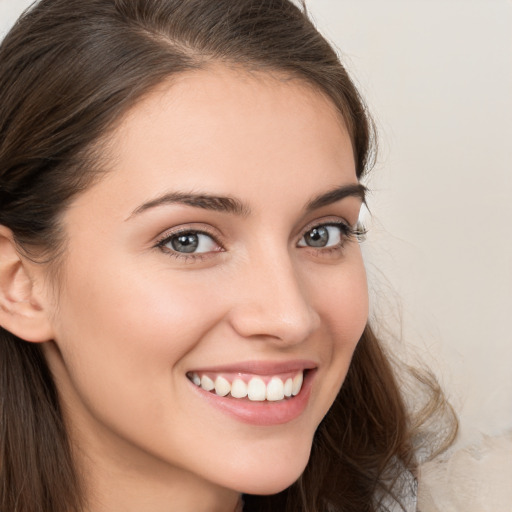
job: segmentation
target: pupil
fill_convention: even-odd
[[[190,253],[194,252],[197,248],[199,243],[198,236],[195,234],[190,233],[188,234],[183,234],[179,236],[172,240],[172,245],[173,249],[179,252]]]
[[[310,231],[306,236],[308,245],[315,247],[323,247],[327,244],[329,237],[328,231],[324,226],[319,228],[315,228]]]

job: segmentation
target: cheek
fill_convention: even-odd
[[[208,299],[206,287],[188,286],[188,279],[177,279],[168,272],[145,273],[132,267],[101,273],[101,269],[68,273],[74,278],[67,281],[60,305],[56,342],[59,348],[59,355],[49,362],[57,380],[58,387],[75,422],[92,435],[103,426],[153,454],[161,451],[170,457],[179,450],[173,440],[180,439],[190,426],[182,425],[175,416],[177,411],[186,410],[187,405],[181,401],[188,385],[182,365],[188,354],[194,350],[218,318],[216,301]]]
[[[318,349],[327,367],[324,394],[320,399],[325,410],[330,407],[343,383],[351,361],[354,351],[367,323],[368,317],[368,295],[366,274],[358,246],[356,251],[333,271],[326,272],[317,279],[315,284],[312,288],[314,295],[313,301],[322,321],[322,335],[318,343]]]
[[[312,285],[315,303],[325,326],[334,340],[333,349],[345,347],[354,349],[363,331],[367,321],[369,304],[366,274],[359,247],[356,247],[345,261],[334,271],[324,273],[316,284]]]
[[[205,300],[204,290],[168,279],[145,279],[144,276],[136,275],[127,280],[125,276],[131,274],[123,271],[123,278],[116,279],[115,275],[100,276],[85,283],[70,284],[63,308],[59,316],[66,322],[61,328],[62,338],[68,340],[75,347],[87,353],[95,348],[102,353],[102,360],[109,354],[116,357],[116,365],[123,361],[131,361],[138,366],[146,359],[156,359],[164,357],[168,364],[176,361],[199,341],[211,322],[215,321],[215,301]],[[200,317],[198,311],[203,313]]]
[[[188,277],[178,279],[171,273],[152,268],[144,270],[132,264],[123,264],[121,259],[116,265],[110,265],[104,260],[97,267],[75,264],[67,270],[67,277],[56,316],[57,325],[55,338],[62,357],[61,366],[74,387],[91,403],[96,399],[116,401],[116,393],[134,405],[144,406],[144,395],[152,386],[155,392],[164,390],[170,385],[180,385],[178,373],[173,371],[187,354],[194,349],[218,318],[216,301],[209,299],[206,286],[190,285]]]

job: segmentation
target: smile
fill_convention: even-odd
[[[191,369],[186,375],[193,391],[193,395],[210,406],[244,423],[256,426],[278,426],[292,421],[301,417],[308,405],[313,385],[317,375],[318,363],[308,360],[276,361],[248,361],[213,367]]]
[[[257,402],[266,401],[270,401],[274,402],[284,400],[296,396],[300,393],[302,386],[305,372],[301,370],[273,376],[263,375],[250,375],[242,373],[221,373],[223,374],[193,372],[186,375],[197,387],[215,394],[221,397],[229,396],[236,399],[246,399]]]

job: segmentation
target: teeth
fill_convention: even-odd
[[[295,396],[300,392],[302,386],[303,380],[303,374],[304,373],[300,372],[293,378],[292,395]]]
[[[266,396],[267,400],[272,401],[276,401],[284,399],[284,386],[283,381],[279,378],[273,377],[267,386],[266,392]]]
[[[284,386],[284,394],[286,397],[290,397],[292,396],[293,382],[292,378],[288,378],[285,383]]]
[[[207,375],[200,376],[196,373],[191,374],[189,377],[195,385],[207,391],[211,391],[218,395],[223,397],[230,394],[234,398],[247,398],[252,401],[278,401],[295,396],[300,392],[303,382],[303,372],[299,372],[293,379],[290,377],[284,380],[276,376],[272,377],[267,385],[261,377],[254,377],[250,379],[248,384],[241,378],[235,378],[231,384],[225,377],[220,375],[215,378],[215,381]]]
[[[238,378],[236,378],[233,382],[231,388],[231,396],[235,398],[243,398],[247,396],[248,392],[248,387],[244,381]]]
[[[209,391],[213,390],[215,386],[213,380],[208,377],[209,376],[203,375],[201,378],[201,386],[204,390]]]
[[[264,401],[266,398],[266,386],[264,382],[261,378],[255,377],[249,381],[248,390],[248,398],[253,401]]]
[[[231,385],[230,384],[224,377],[220,376],[215,380],[215,391],[217,395],[221,396],[225,396],[230,393],[231,389]]]

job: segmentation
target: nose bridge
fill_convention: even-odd
[[[238,301],[233,310],[232,320],[235,330],[244,337],[268,337],[287,345],[299,343],[308,337],[318,327],[319,319],[317,313],[308,299],[307,292],[288,250],[284,248],[278,250],[260,251],[245,263],[244,274],[238,296]]]

